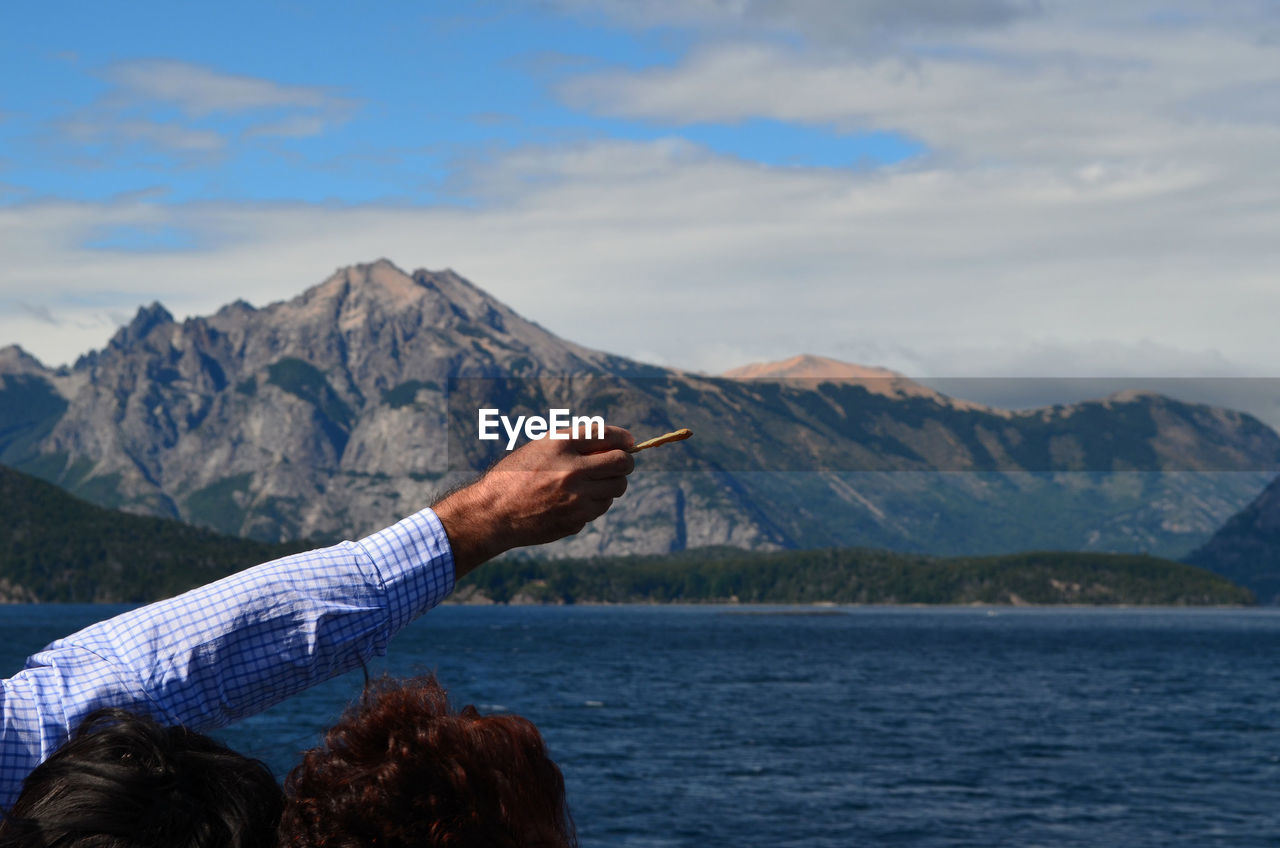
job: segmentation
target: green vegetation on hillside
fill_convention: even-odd
[[[171,596],[247,567],[308,547],[306,543],[270,544],[229,537],[171,520],[136,516],[99,507],[80,500],[49,483],[5,467],[0,467],[0,600],[32,600],[44,602],[144,602]]]
[[[36,444],[49,433],[69,406],[47,380],[36,376],[24,375],[0,375],[0,460],[11,462],[27,459],[34,453]]]
[[[337,454],[341,455],[349,437],[350,430],[356,419],[356,413],[342,400],[321,371],[306,361],[291,357],[286,357],[268,366],[268,382],[313,405],[319,415],[318,423],[322,431],[332,444]]]
[[[247,472],[223,478],[188,495],[186,503],[190,513],[199,517],[202,523],[220,532],[234,535],[239,532],[246,516],[247,510],[236,501],[236,496],[247,492],[253,476]]]
[[[439,392],[440,387],[435,381],[410,380],[399,384],[391,389],[385,390],[382,394],[382,402],[396,409],[414,404],[418,392],[425,389]]]
[[[355,417],[354,412],[336,393],[322,372],[304,360],[286,357],[268,366],[268,382],[312,404],[329,419],[345,427],[351,425]]]
[[[943,559],[866,549],[840,549],[754,553],[728,549],[704,549],[663,556],[618,557],[589,560],[509,560],[492,563],[472,573],[458,586],[460,599],[479,595],[497,602],[521,601],[551,603],[600,602],[684,602],[920,604],[974,604],[1211,605],[1255,603],[1251,592],[1200,568],[1147,556],[1057,552],[1035,552],[992,557]]]

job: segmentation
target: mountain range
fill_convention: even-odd
[[[625,501],[586,531],[547,550],[554,555],[657,553],[714,545],[766,550],[857,545],[944,555],[988,554],[1032,548],[1185,554],[1259,494],[1280,466],[1280,436],[1252,416],[1153,394],[1127,393],[1083,403],[1012,412],[949,397],[884,370],[806,359],[717,377],[661,368],[572,344],[523,317],[452,271],[408,273],[384,260],[345,268],[293,299],[258,308],[239,300],[208,316],[178,321],[158,303],[145,307],[104,346],[64,368],[48,368],[16,346],[0,349],[0,462],[46,479],[101,505],[172,518],[259,540],[351,538],[419,508],[500,453],[500,447],[475,440],[476,402],[495,402],[512,411],[544,410],[563,401],[631,429],[640,438],[684,425],[696,431],[693,440],[642,455]]]

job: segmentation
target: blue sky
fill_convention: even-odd
[[[158,299],[179,316],[205,314],[238,297],[260,305],[297,294],[342,266],[386,256],[407,269],[452,267],[532,319],[574,341],[653,362],[710,371],[806,351],[927,376],[1142,376],[1272,375],[1278,347],[1270,318],[1280,307],[1280,175],[1273,164],[1280,133],[1280,9],[1268,0],[1227,4],[1029,0],[516,0],[474,3],[391,3],[25,4],[6,11],[0,43],[0,344],[17,343],[54,365],[101,345],[140,305]]]
[[[516,4],[378,3],[357,10],[350,4],[221,4],[215,13],[167,2],[121,4],[106,17],[86,13],[86,3],[29,4],[17,12],[17,25],[1,36],[0,74],[23,84],[6,86],[3,132],[10,194],[98,201],[133,192],[155,192],[161,202],[297,200],[318,203],[467,203],[466,183],[453,179],[459,163],[525,145],[681,137],[716,152],[770,165],[868,167],[899,161],[917,153],[921,146],[893,132],[840,132],[831,127],[758,119],[719,122],[636,120],[604,117],[567,106],[554,94],[557,81],[593,68],[644,69],[673,63],[690,41],[676,32],[635,32]],[[280,91],[228,93],[141,89],[134,76],[199,73],[271,83]],[[156,234],[155,245],[182,245],[171,232]]]

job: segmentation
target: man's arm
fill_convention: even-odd
[[[633,442],[627,431],[609,427],[603,440],[537,440],[512,453],[476,482],[423,511],[365,539],[281,559],[86,628],[31,657],[25,670],[0,684],[0,805],[13,800],[26,773],[58,747],[86,713],[103,706],[118,706],[151,715],[167,723],[209,729],[260,710],[384,651],[392,634],[446,597],[457,578],[487,559],[515,547],[546,542],[577,532],[622,493],[633,465],[622,449]]]

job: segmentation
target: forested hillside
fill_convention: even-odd
[[[0,602],[142,602],[170,596],[242,569],[308,547],[305,543],[274,544],[231,537],[171,520],[133,515],[92,505],[70,495],[57,486],[0,465]]]

